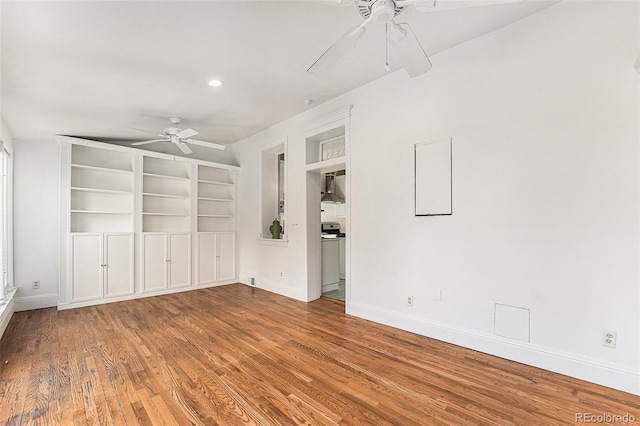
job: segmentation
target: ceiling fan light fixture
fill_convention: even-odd
[[[208,84],[210,87],[218,87],[222,86],[223,82],[221,80],[215,79],[213,79],[209,81]]]
[[[395,3],[391,0],[378,0],[371,6],[371,18],[375,21],[379,23],[384,23],[388,22],[395,17]]]

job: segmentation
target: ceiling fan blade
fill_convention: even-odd
[[[393,58],[398,61],[401,66],[405,68],[410,77],[416,77],[430,70],[432,65],[428,57],[415,35],[409,24],[403,23],[397,24],[391,20],[389,31],[387,37],[390,47],[390,52]]]
[[[346,52],[354,48],[357,42],[366,32],[366,27],[372,18],[370,17],[359,26],[351,28],[345,33],[318,58],[307,70],[308,73],[319,72],[327,69],[340,59]]]
[[[190,143],[194,145],[204,146],[207,147],[221,150],[225,150],[227,146],[211,142],[203,141],[194,139],[190,139],[185,141],[185,142]]]
[[[185,143],[183,142],[180,142],[176,143],[177,146],[183,153],[188,154],[192,154],[193,152],[189,146]]]
[[[130,145],[135,146],[136,146],[148,144],[158,142],[167,142],[171,140],[169,139],[157,139],[153,140],[150,140],[138,142],[135,142]]]
[[[430,12],[444,10],[482,6],[486,6],[521,2],[523,0],[402,0],[401,3],[406,4],[412,3],[419,12]]]
[[[177,136],[182,139],[187,139],[198,134],[198,132],[192,129],[186,129],[177,133]]]

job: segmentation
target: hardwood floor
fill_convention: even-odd
[[[228,286],[64,311],[53,308],[16,313],[0,343],[3,366],[0,376],[0,424],[88,424],[323,425],[327,424],[412,425],[493,425],[574,424],[576,413],[633,415],[640,420],[640,398],[635,396],[455,346],[345,315],[343,303],[325,298],[307,304],[241,285]]]

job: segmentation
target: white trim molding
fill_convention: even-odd
[[[58,293],[50,293],[48,294],[20,297],[15,297],[15,312],[19,312],[23,311],[39,309],[51,307],[56,307],[58,304]]]
[[[347,303],[347,314],[362,318],[474,350],[576,378],[634,394],[640,396],[640,372],[614,365],[607,364],[602,361],[541,347],[531,344],[513,340],[490,334],[453,326],[356,302]]]
[[[15,302],[13,298],[11,298],[4,305],[0,306],[0,338],[2,337],[10,321],[15,310]]]
[[[330,113],[313,119],[304,124],[302,130],[302,134],[319,133],[319,130],[328,126],[333,126],[337,122],[347,120],[350,118],[351,114],[352,105],[348,105]]]
[[[249,284],[249,275],[241,277],[240,283],[257,288],[286,297],[305,302],[308,302],[304,288],[297,288],[271,281],[262,279],[258,277],[254,277],[255,286],[251,286]]]

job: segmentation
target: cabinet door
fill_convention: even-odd
[[[166,279],[167,275],[167,264],[168,257],[165,249],[166,245],[165,243],[166,237],[164,233],[150,233],[148,234],[143,234],[143,258],[142,263],[143,268],[142,287],[143,291],[151,291],[163,289],[167,287]]]
[[[339,256],[340,254],[339,263],[339,270],[340,278],[343,279],[345,278],[346,270],[346,239],[344,238],[340,238],[339,241]]]
[[[324,239],[321,243],[322,250],[321,255],[322,265],[321,280],[323,285],[331,284],[339,282],[339,243],[337,239]]]
[[[128,233],[126,234],[105,234],[104,239],[104,256],[105,272],[104,276],[105,280],[105,297],[117,296],[133,294],[134,290],[133,253],[133,234]]]
[[[191,262],[191,239],[189,233],[177,233],[168,235],[169,269],[169,287],[180,287],[187,286],[191,284],[190,274],[191,270],[190,266]]]
[[[217,252],[216,251],[217,269],[217,281],[235,279],[235,233],[218,233],[216,236],[217,242],[216,246]]]
[[[213,282],[216,280],[215,274],[216,270],[215,263],[216,258],[215,247],[215,234],[211,233],[199,233],[197,237],[198,239],[198,249],[197,258],[198,262],[197,267],[197,284],[203,284]]]
[[[71,301],[80,301],[97,299],[102,297],[102,277],[103,273],[102,252],[102,239],[101,234],[80,234],[71,236],[71,256],[72,260],[71,283]]]

